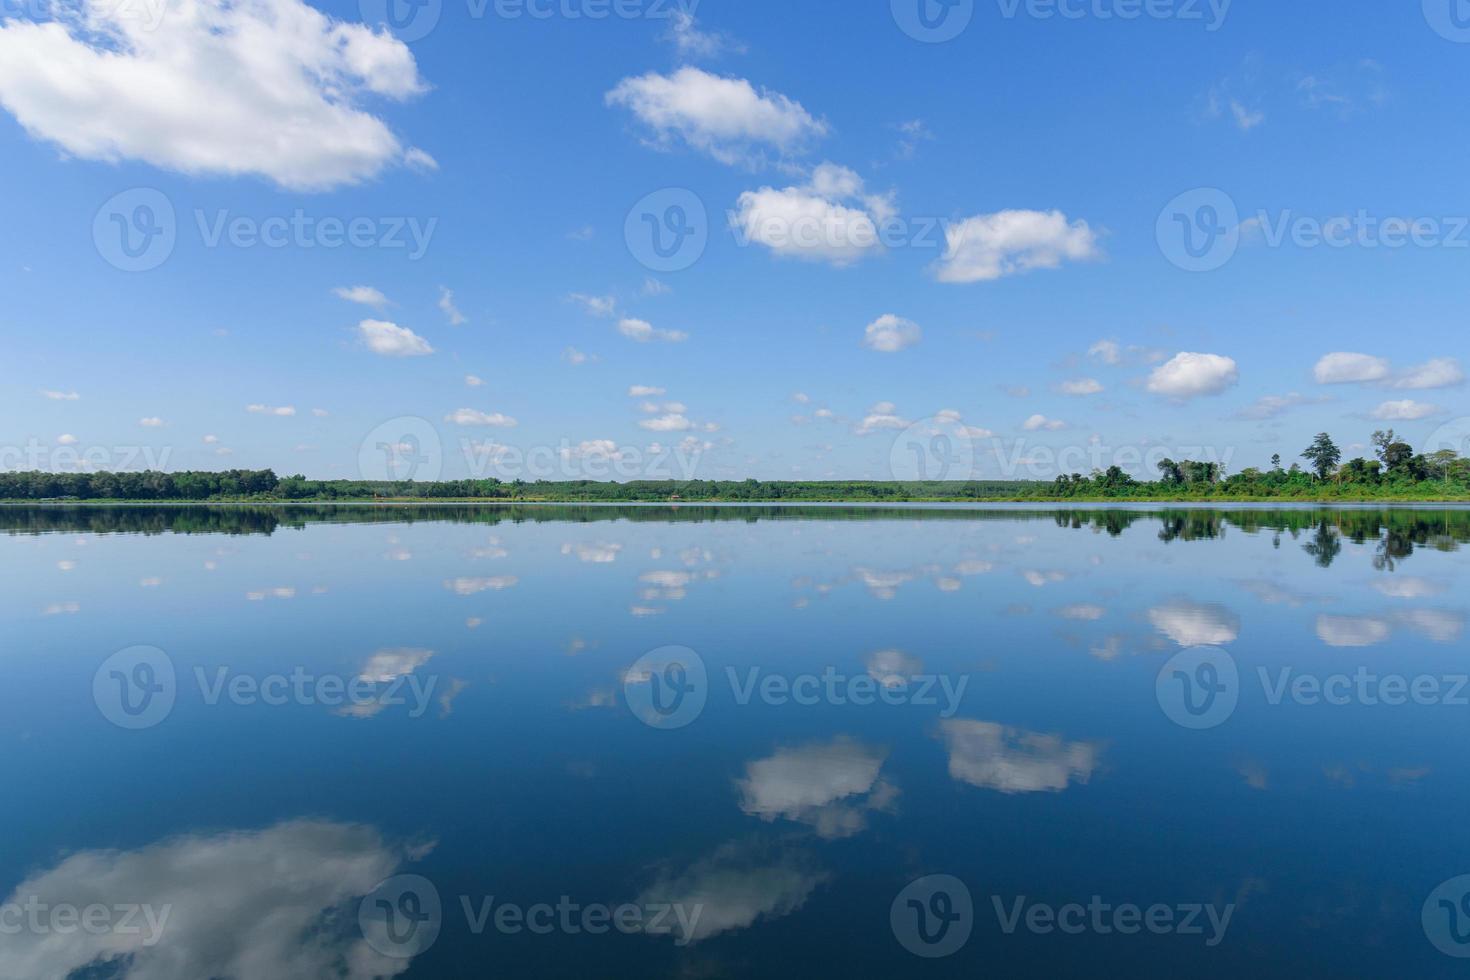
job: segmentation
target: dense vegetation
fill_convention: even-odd
[[[1308,465],[1283,467],[1279,454],[1268,471],[1252,467],[1228,476],[1217,463],[1166,459],[1158,464],[1160,479],[1142,482],[1116,466],[1090,474],[1061,475],[1050,483],[1038,481],[701,481],[505,481],[493,479],[425,482],[393,481],[311,480],[299,475],[280,478],[272,470],[100,472],[96,473],[0,472],[0,500],[161,501],[304,501],[431,500],[616,503],[645,502],[845,502],[1105,500],[1470,500],[1470,461],[1450,449],[1422,455],[1390,431],[1374,433],[1375,458],[1341,462],[1341,452],[1328,434],[1322,432],[1301,455]]]

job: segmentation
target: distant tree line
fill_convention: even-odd
[[[1164,459],[1158,463],[1159,480],[1139,480],[1119,467],[1058,476],[1054,481],[669,481],[502,481],[495,479],[428,481],[311,480],[299,474],[281,478],[272,470],[98,472],[94,473],[0,472],[0,500],[155,501],[242,501],[488,500],[514,502],[837,502],[870,503],[922,501],[1143,499],[1148,500],[1229,499],[1470,499],[1470,461],[1451,450],[1419,454],[1391,429],[1373,433],[1374,459],[1355,458],[1343,464],[1341,451],[1328,433],[1320,433],[1300,455],[1307,465],[1284,466],[1278,453],[1267,471],[1252,467],[1230,475],[1216,462]]]

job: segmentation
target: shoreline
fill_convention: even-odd
[[[1320,498],[1232,496],[1165,498],[1112,497],[1043,498],[999,496],[991,498],[920,498],[877,500],[842,498],[719,500],[590,500],[571,498],[411,498],[269,499],[249,498],[209,500],[163,500],[135,499],[81,500],[72,499],[0,500],[0,507],[125,507],[136,506],[185,507],[388,506],[464,506],[497,507],[534,505],[542,506],[627,507],[764,507],[843,506],[859,508],[882,508],[935,506],[981,508],[993,505],[1050,507],[1084,506],[1159,506],[1202,507],[1249,504],[1281,506],[1470,506],[1470,497],[1326,497]]]

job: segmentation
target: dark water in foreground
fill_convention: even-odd
[[[1125,510],[773,508],[60,508],[0,507],[4,684],[0,691],[0,978],[588,977],[1199,976],[1451,977],[1470,971],[1470,684],[1466,621],[1470,510]]]

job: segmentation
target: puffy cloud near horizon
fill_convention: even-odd
[[[829,131],[826,123],[812,116],[801,104],[779,93],[757,89],[746,79],[720,76],[686,65],[668,76],[654,72],[623,79],[604,96],[607,106],[626,108],[653,133],[650,142],[661,149],[682,143],[728,165],[757,162],[764,147],[785,155],[797,153]]]
[[[1382,421],[1417,421],[1437,414],[1442,410],[1437,406],[1419,402],[1410,399],[1383,401],[1371,414],[1372,418]]]
[[[1462,368],[1455,358],[1444,357],[1432,359],[1424,364],[1415,366],[1393,380],[1392,387],[1402,389],[1423,390],[1453,387],[1463,384],[1466,379]]]
[[[839,267],[849,265],[868,255],[884,251],[878,225],[894,217],[893,195],[867,194],[863,180],[853,170],[828,162],[816,167],[807,183],[778,190],[769,186],[741,194],[732,221],[746,240],[763,244],[779,256],[827,262]]]
[[[946,229],[946,251],[937,268],[937,279],[947,283],[969,283],[994,280],[1039,269],[1056,269],[1065,261],[1097,260],[1102,254],[1097,235],[1085,220],[1070,221],[1061,211],[1006,210],[967,218]]]
[[[488,413],[471,408],[460,408],[445,416],[445,421],[462,426],[483,426],[509,428],[518,426],[518,420],[500,413]]]
[[[1389,378],[1390,364],[1386,359],[1366,354],[1349,352],[1334,352],[1323,356],[1314,367],[1314,377],[1318,384],[1343,384],[1376,382]]]
[[[360,321],[358,328],[359,337],[367,348],[374,353],[382,356],[397,357],[424,356],[436,352],[427,340],[409,329],[390,322],[371,319]]]
[[[34,138],[53,143],[77,158],[109,162],[135,160],[190,175],[261,176],[290,191],[319,191],[370,180],[391,164],[424,164],[433,158],[403,145],[382,119],[360,107],[371,98],[406,100],[427,90],[409,47],[384,30],[338,21],[299,0],[173,0],[144,17],[129,4],[83,3],[68,18],[41,22],[13,18],[0,22],[0,102]]]
[[[1150,392],[1181,400],[1210,395],[1218,395],[1239,382],[1238,366],[1234,359],[1216,354],[1183,352],[1158,367],[1151,373],[1146,386]]]
[[[918,344],[922,337],[922,330],[916,323],[893,314],[884,314],[866,326],[862,345],[871,350],[884,353],[895,353]]]

